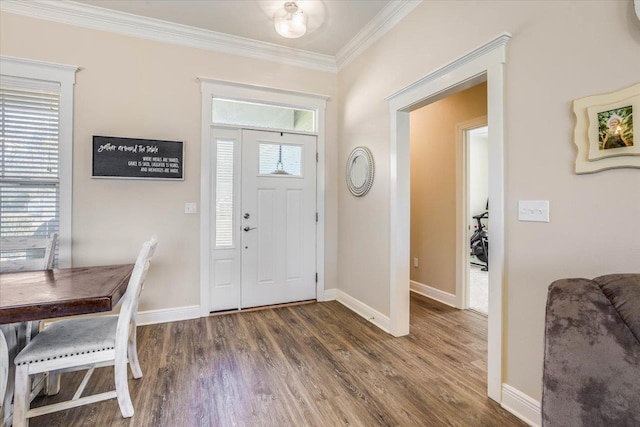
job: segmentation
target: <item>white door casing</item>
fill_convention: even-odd
[[[325,229],[325,190],[326,186],[325,167],[325,112],[328,96],[249,84],[198,77],[201,84],[201,142],[200,205],[200,312],[201,316],[209,316],[212,311],[224,310],[221,305],[222,301],[212,294],[213,286],[224,287],[240,275],[240,265],[232,261],[233,250],[240,251],[240,245],[225,251],[216,250],[215,239],[216,156],[216,148],[215,141],[221,132],[231,132],[225,136],[232,135],[240,141],[241,126],[226,125],[216,126],[212,121],[212,101],[214,97],[306,109],[315,111],[315,132],[309,133],[316,137],[316,149],[318,157],[316,172],[316,208],[318,215],[316,230],[316,257],[314,270],[317,274],[316,289],[316,297],[319,302],[332,297],[325,293],[325,272],[324,251]],[[227,289],[229,295],[240,294],[239,286],[235,289],[231,288]],[[221,269],[217,264],[221,263],[228,269]],[[241,221],[238,208],[236,220]],[[240,227],[235,227],[234,233],[241,231]],[[238,305],[226,309],[239,309]],[[236,260],[241,259],[238,254]]]
[[[511,36],[504,33],[485,44],[400,90],[386,98],[389,102],[390,124],[390,258],[390,331],[395,337],[409,334],[409,260],[410,166],[409,143],[409,111],[445,97],[454,92],[478,83],[486,78],[488,85],[489,165],[489,198],[491,202],[491,215],[489,219],[491,254],[489,261],[489,269],[492,273],[489,278],[488,358],[487,369],[488,397],[502,403],[503,337],[503,284],[505,273],[505,231],[504,208],[505,199],[504,180],[505,167],[504,150],[504,92],[505,84],[504,71],[506,60],[506,45]]]
[[[241,214],[242,240],[241,308],[261,306],[312,299],[316,299],[315,278],[316,243],[315,239],[316,217],[316,140],[315,136],[250,130],[242,130],[242,203]],[[284,169],[292,174],[274,174],[275,164],[262,171],[260,166],[263,153],[273,153],[278,147],[287,149],[299,162],[300,168],[294,171]]]

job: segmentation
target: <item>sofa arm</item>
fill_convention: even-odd
[[[561,426],[640,426],[640,344],[595,281],[584,279],[565,279],[554,282],[549,287],[545,325],[545,337],[542,411],[543,425],[550,427]]]

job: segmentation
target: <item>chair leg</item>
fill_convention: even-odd
[[[6,347],[6,351],[0,357],[2,365],[6,367],[5,375],[6,374],[4,391],[0,396],[0,426],[6,421],[10,419],[13,412],[13,404],[15,380],[15,365],[13,362],[18,352],[18,344],[17,337],[19,324],[6,324],[0,326],[0,340],[5,343],[0,347]]]
[[[28,371],[28,365],[21,365],[16,368],[15,392],[14,399],[13,427],[27,427],[29,423],[27,416],[27,411],[29,410],[31,389],[31,380]]]
[[[137,349],[137,338],[136,329],[137,329],[134,325],[130,334],[129,335],[128,350],[127,348],[128,354],[129,364],[134,378],[137,379],[141,378],[143,376],[139,362],[138,358]]]
[[[60,390],[60,373],[56,372],[50,372],[47,377],[46,382],[46,395],[49,396],[57,395]]]
[[[116,358],[114,366],[116,393],[119,406],[123,417],[126,418],[132,417],[134,413],[133,405],[131,400],[128,386],[126,354],[116,354]]]

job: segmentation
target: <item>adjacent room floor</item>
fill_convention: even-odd
[[[469,298],[469,307],[474,310],[486,315],[488,314],[488,271],[482,271],[482,267],[472,264],[470,267],[470,276],[469,289],[470,293]]]
[[[135,413],[132,419],[122,419],[116,401],[112,400],[32,419],[31,426],[234,426],[414,426],[517,426],[525,425],[486,396],[486,317],[473,312],[457,310],[420,296],[411,295],[411,335],[394,339],[337,302],[318,303],[140,327],[139,332],[140,359],[144,374],[142,379],[129,381]],[[112,368],[101,368],[88,385],[88,392],[105,391],[113,387]],[[80,382],[81,374],[63,374],[61,395],[50,398],[38,398],[34,404],[50,403],[73,394],[72,384]]]

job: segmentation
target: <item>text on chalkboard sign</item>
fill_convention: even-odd
[[[184,179],[183,172],[183,142],[99,136],[93,136],[93,178],[100,178],[162,179],[179,180]]]

